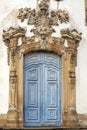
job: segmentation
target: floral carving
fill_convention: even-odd
[[[62,23],[64,22],[65,23],[69,21],[69,17],[67,12],[65,10],[61,10],[53,11],[53,9],[50,13],[49,10],[49,8],[50,0],[41,0],[38,5],[38,10],[33,9],[29,8],[25,8],[23,9],[24,8],[19,9],[18,19],[22,19],[21,20],[23,23],[24,19],[28,19],[28,24],[33,25],[34,25],[34,28],[31,30],[34,34],[39,36],[40,38],[41,36],[42,41],[41,41],[43,44],[42,40],[43,42],[43,37],[45,37],[45,38],[49,36],[54,32],[56,31],[52,28],[53,25],[57,25],[56,26],[60,24],[57,22],[61,21],[59,22]]]
[[[28,15],[31,11],[31,8],[26,8],[28,7],[24,8],[25,9],[21,8],[19,9],[19,13],[17,17],[19,20],[20,18],[22,23],[25,19],[29,18],[28,17]]]
[[[31,33],[32,32],[39,37],[40,37],[41,40],[40,41],[41,48],[45,47],[45,46],[47,42],[48,37],[54,32],[55,32],[55,31],[52,26],[54,25],[57,26],[59,25],[59,20],[61,24],[62,23],[67,23],[69,21],[69,17],[67,12],[64,10],[58,9],[60,10],[55,11],[53,10],[50,12],[49,10],[50,0],[41,0],[40,2],[39,0],[38,8],[37,10],[29,8],[26,8],[22,9],[24,8],[19,9],[18,19],[21,19],[21,23],[22,22],[26,19],[28,19],[28,24],[30,25],[34,25],[34,27],[35,28],[31,29]]]
[[[59,18],[60,23],[65,23],[69,22],[69,17],[67,11],[59,9],[57,12],[58,20]]]
[[[51,11],[50,24],[50,25],[54,25],[58,26],[59,25],[58,20],[58,16],[56,11]]]
[[[42,38],[43,35],[47,36],[53,33],[54,32],[56,31],[52,28],[50,26],[48,29],[47,25],[45,28],[45,26],[41,26],[37,28],[38,27],[36,27],[30,31],[32,32],[36,35],[40,35]]]

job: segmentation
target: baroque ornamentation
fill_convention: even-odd
[[[80,41],[82,37],[81,38],[82,33],[80,33],[75,29],[71,30],[67,28],[68,29],[62,29],[61,32],[62,37],[67,39],[71,39],[77,42],[79,42]]]
[[[26,31],[26,30],[20,27],[17,28],[11,27],[7,30],[3,30],[3,36],[2,34],[3,38],[3,41],[7,44],[5,45],[9,47],[10,40],[16,37],[16,39],[20,37],[23,37],[25,35]]]
[[[74,64],[76,67],[77,63],[77,51],[76,48],[73,52],[72,50],[71,59],[71,64]]]
[[[57,26],[61,23],[65,23],[69,22],[69,17],[67,11],[59,9],[57,10],[49,10],[50,0],[40,0],[39,2],[38,0],[38,5],[37,9],[26,8],[22,9],[24,8],[19,9],[19,13],[17,17],[23,22],[26,18],[28,21],[28,25],[34,25],[34,26],[31,30],[34,34],[34,36],[30,37],[26,37],[25,34],[27,30],[24,28],[19,27],[17,28],[11,27],[7,30],[3,30],[3,40],[5,43],[8,49],[8,60],[10,68],[9,73],[10,71],[9,78],[9,83],[10,89],[9,96],[10,96],[8,116],[7,115],[8,120],[12,121],[15,121],[15,123],[13,122],[12,126],[16,126],[14,125],[16,124],[22,126],[23,128],[23,122],[20,124],[20,120],[23,121],[22,104],[23,103],[22,99],[23,99],[22,91],[23,85],[23,71],[22,73],[23,67],[23,55],[33,51],[41,51],[43,50],[53,52],[61,56],[62,60],[62,88],[63,92],[62,93],[64,97],[63,100],[64,100],[62,105],[63,107],[63,122],[65,119],[65,126],[68,126],[69,123],[73,124],[74,117],[68,114],[72,111],[75,111],[75,82],[76,78],[75,73],[75,69],[77,58],[77,48],[79,43],[81,39],[81,33],[74,29],[73,30],[67,29],[63,29],[60,31],[61,35],[61,37],[55,37],[51,36],[55,31],[54,27],[52,26]],[[18,40],[20,37],[22,41],[22,45],[18,45]],[[64,46],[65,40],[67,41],[67,47]],[[70,118],[66,118],[70,116],[72,121],[73,122],[70,122]],[[18,121],[17,123],[17,119],[18,117]],[[7,126],[9,125],[7,122]],[[58,1],[60,0],[55,0]]]
[[[12,110],[10,109],[15,108],[16,110],[16,106],[15,95],[16,88],[17,78],[16,71],[11,71],[10,74],[10,82],[11,86],[10,84],[11,89],[10,87],[11,91],[11,100],[9,109]]]
[[[68,48],[70,48],[70,53],[71,55],[70,60],[71,64],[75,65],[76,67],[77,63],[77,48],[81,39],[82,39],[81,35],[83,34],[81,33],[80,33],[75,29],[71,30],[67,28],[68,29],[63,29],[60,31],[61,35],[62,38],[66,39],[68,44]]]
[[[76,76],[74,71],[70,71],[69,74],[70,80],[72,85],[75,85],[75,80]]]
[[[11,50],[11,57],[13,64],[15,62],[14,59],[14,57],[17,51],[18,42],[18,38],[22,37],[22,41],[25,36],[26,30],[26,29],[19,27],[17,28],[11,27],[7,30],[3,30],[3,36],[2,34],[3,40],[5,43],[5,44],[8,48],[8,64],[9,66],[10,52]]]
[[[21,23],[22,22],[26,19],[28,19],[28,24],[30,25],[34,25],[34,27],[35,28],[31,29],[31,32],[35,33],[33,34],[35,35],[41,38],[40,39],[41,48],[45,48],[45,46],[47,42],[48,38],[47,37],[51,36],[52,33],[55,32],[55,31],[52,26],[54,25],[58,26],[56,25],[59,25],[59,20],[61,24],[62,23],[66,23],[69,22],[69,18],[68,14],[65,10],[61,10],[61,9],[49,12],[49,8],[50,0],[41,0],[39,4],[38,3],[38,8],[37,10],[29,8],[26,8],[22,9],[24,8],[19,9],[18,19],[21,19]]]

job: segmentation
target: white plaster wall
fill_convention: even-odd
[[[59,31],[61,28],[65,28],[68,27],[72,29],[75,28],[79,31],[82,32],[82,40],[78,49],[78,58],[76,70],[76,74],[77,78],[76,83],[76,108],[78,113],[87,113],[87,78],[86,80],[87,72],[87,34],[87,28],[85,25],[85,6],[84,8],[85,3],[83,2],[86,0],[64,0],[64,1],[60,3],[59,8],[61,8],[69,11],[70,21],[66,26],[66,24],[60,25],[60,26],[56,28],[57,32],[57,33],[52,35],[57,36],[61,36],[59,35]],[[16,13],[16,9],[27,6],[27,7],[31,7],[33,8],[36,4],[36,0],[2,0],[4,1],[0,1],[0,113],[6,113],[8,109],[8,102],[9,84],[9,68],[7,64],[7,55],[6,48],[3,44],[2,39],[2,30],[5,29],[6,29],[11,26],[18,26],[19,23],[22,27],[26,26],[26,22],[25,22],[21,24],[15,17]],[[55,9],[56,7],[56,2],[53,1],[55,0],[51,0],[51,4],[50,7],[51,9]],[[32,35],[28,31],[26,35],[28,36]],[[30,30],[29,26],[28,29],[29,30]]]

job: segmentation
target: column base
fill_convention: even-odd
[[[8,121],[12,122],[17,121],[18,117],[17,119],[17,111],[15,110],[9,110],[7,114],[7,121]]]
[[[78,128],[80,126],[78,125],[77,112],[74,110],[66,112],[64,114],[63,122],[63,126],[67,128]]]
[[[18,118],[17,111],[15,110],[9,110],[7,114],[7,121],[6,125],[7,127],[16,128],[18,127]]]

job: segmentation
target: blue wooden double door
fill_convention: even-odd
[[[61,57],[53,53],[43,52],[32,52],[34,53],[30,53],[24,56],[24,77],[23,98],[23,118],[24,126],[28,127],[31,126],[60,126],[61,124]]]

